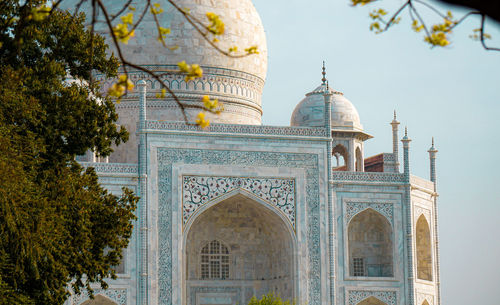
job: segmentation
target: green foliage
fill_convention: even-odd
[[[129,134],[116,126],[117,115],[112,102],[99,94],[99,87],[91,82],[91,71],[98,71],[111,77],[116,75],[118,64],[116,58],[106,56],[106,45],[101,37],[92,35],[83,27],[83,15],[73,18],[68,13],[56,11],[48,13],[43,1],[23,1],[5,0],[0,6],[0,304],[62,304],[68,296],[67,287],[71,286],[77,293],[82,288],[90,289],[90,282],[98,282],[106,288],[105,278],[116,277],[111,266],[117,265],[132,233],[132,224],[137,198],[125,188],[121,197],[114,196],[102,188],[93,169],[83,170],[73,159],[91,148],[104,157],[112,152],[111,146],[127,140]],[[72,84],[65,82],[68,77],[79,81]]]
[[[274,294],[272,293],[268,293],[267,295],[263,295],[261,300],[260,298],[260,300],[255,297],[256,296],[252,297],[252,298],[248,304],[249,305],[295,305],[295,302],[290,302],[289,300],[285,301],[284,301],[278,296],[274,296]]]

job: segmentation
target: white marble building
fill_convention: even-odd
[[[205,130],[184,123],[174,101],[156,98],[160,83],[140,71],[129,72],[138,89],[117,105],[119,124],[126,126],[131,133],[131,141],[119,147],[107,160],[98,160],[90,155],[81,157],[83,165],[95,167],[104,186],[118,195],[123,186],[131,188],[140,196],[134,233],[121,265],[117,267],[118,279],[110,281],[108,291],[96,289],[97,298],[92,301],[85,294],[69,298],[67,304],[132,304],[151,305],[246,304],[251,297],[273,292],[298,304],[375,305],[439,305],[439,260],[438,249],[435,160],[437,150],[432,146],[430,150],[430,181],[410,174],[409,137],[402,137],[403,159],[401,172],[398,158],[399,138],[396,117],[392,122],[393,143],[392,152],[369,157],[364,156],[365,141],[373,137],[365,132],[355,107],[343,94],[328,87],[324,72],[318,87],[306,95],[293,112],[290,126],[261,126],[261,96],[266,76],[267,54],[265,35],[259,16],[250,0],[178,0],[179,5],[200,16],[209,11],[219,14],[224,21],[228,32],[220,44],[237,45],[242,48],[258,44],[261,54],[240,59],[230,59],[210,48],[166,1],[159,1],[167,11],[159,17],[173,29],[172,38],[179,47],[176,51],[165,51],[156,41],[154,22],[146,19],[126,49],[126,54],[144,66],[164,73],[163,79],[183,102],[198,103],[204,94],[225,103],[225,111],[220,115],[211,117],[212,124]],[[183,77],[169,72],[181,60],[191,63],[200,63],[204,71],[203,78],[185,83]],[[188,110],[188,118],[193,119],[194,111]],[[113,80],[101,79],[109,85]]]

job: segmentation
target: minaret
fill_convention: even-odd
[[[390,123],[392,127],[393,145],[394,166],[395,172],[399,172],[399,153],[398,146],[399,148],[398,137],[398,126],[400,123],[396,118],[396,112],[394,109],[394,117],[392,122]]]
[[[435,253],[436,274],[437,292],[437,304],[441,304],[440,301],[441,297],[440,284],[440,259],[439,250],[438,217],[437,194],[434,197],[434,218],[435,216],[434,226]],[[430,159],[430,179],[434,184],[434,192],[436,192],[436,155],[438,151],[434,146],[434,137],[432,137],[432,144],[430,149],[428,150]]]
[[[409,144],[411,141],[407,134],[407,127],[405,127],[405,135],[402,139],[401,141],[403,142],[403,149],[404,153],[403,154],[404,170],[405,178],[409,181],[410,168],[409,163]]]
[[[434,137],[432,137],[432,143],[431,147],[428,151],[430,159],[430,179],[436,186],[436,155],[438,151],[434,146]]]

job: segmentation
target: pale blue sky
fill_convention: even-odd
[[[289,125],[290,116],[295,106],[305,94],[320,84],[321,60],[327,61],[327,76],[332,87],[342,92],[356,106],[366,131],[376,137],[366,142],[366,156],[391,151],[391,128],[392,112],[396,108],[402,128],[407,124],[411,143],[411,172],[425,178],[429,176],[428,150],[433,135],[439,152],[437,163],[441,268],[442,304],[459,305],[498,305],[498,287],[500,283],[500,193],[500,160],[497,156],[500,149],[500,141],[496,133],[500,126],[500,52],[488,52],[467,37],[478,21],[470,20],[458,28],[452,36],[453,44],[445,49],[431,49],[422,42],[422,36],[412,32],[406,21],[384,34],[376,35],[369,31],[368,8],[351,8],[346,0],[252,0],[261,16],[267,35],[269,58],[268,75],[263,97],[264,125]],[[490,32],[500,48],[500,26],[495,23]],[[380,1],[379,6],[387,8],[403,1]]]

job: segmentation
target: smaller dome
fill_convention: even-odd
[[[332,129],[336,130],[359,131],[363,131],[358,112],[351,102],[340,92],[333,90],[324,83],[311,92],[306,94],[306,96],[296,107],[292,114],[291,121],[291,126],[319,127],[324,126],[325,119],[324,114],[325,103],[323,94],[327,90],[332,93],[331,114],[332,119],[331,124]]]

